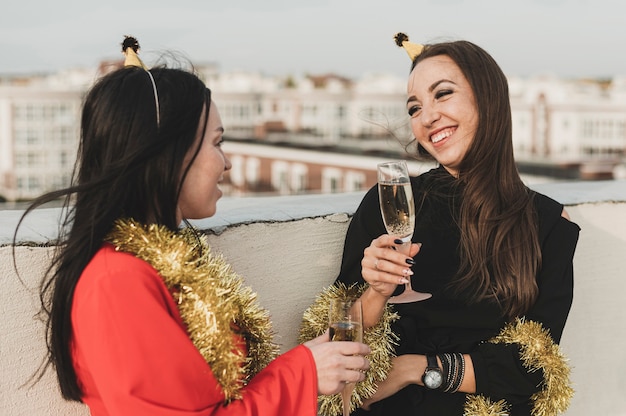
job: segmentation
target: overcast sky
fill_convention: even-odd
[[[13,1],[8,6],[5,0],[0,17],[0,70],[1,74],[59,70],[74,67],[95,67],[101,60],[121,57],[120,44],[125,34],[137,36],[142,47],[141,53],[147,64],[161,52],[172,51],[182,54],[196,63],[216,62],[222,70],[245,69],[274,75],[334,73],[355,78],[370,72],[387,72],[407,75],[409,62],[407,55],[393,44],[392,35],[402,30],[415,42],[461,39],[473,41],[491,53],[508,75],[528,76],[547,73],[568,77],[609,77],[626,74],[626,2],[619,0],[308,0],[119,0],[93,1],[89,0]]]

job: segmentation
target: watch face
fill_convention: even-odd
[[[431,389],[436,389],[440,387],[443,381],[443,376],[441,372],[436,370],[429,370],[425,372],[423,380],[425,386]]]

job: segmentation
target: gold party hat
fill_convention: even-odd
[[[397,46],[402,47],[405,49],[409,56],[412,61],[418,56],[420,55],[424,48],[424,45],[414,43],[410,42],[408,37],[406,34],[399,32],[394,37],[395,42]]]
[[[136,66],[148,70],[148,69],[139,57],[137,53],[140,48],[139,44],[137,39],[131,36],[126,35],[124,40],[122,43],[122,51],[125,55],[125,59],[124,66]]]

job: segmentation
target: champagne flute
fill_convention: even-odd
[[[415,207],[411,184],[406,163],[402,160],[377,164],[379,199],[382,217],[387,231],[390,235],[399,236],[403,243],[397,249],[408,256],[415,225]],[[403,294],[389,298],[389,303],[408,303],[425,300],[433,296],[428,293],[417,292],[412,289],[409,276]]]
[[[329,307],[329,333],[331,341],[349,341],[362,342],[363,337],[362,310],[361,301],[357,299],[353,301],[339,298],[340,299],[331,299]],[[341,393],[343,412],[343,416],[349,416],[352,393],[355,387],[355,383],[346,383]]]

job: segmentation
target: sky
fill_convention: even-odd
[[[494,57],[507,75],[526,77],[547,74],[568,78],[609,78],[626,75],[626,3],[622,0],[262,0],[105,0],[12,1],[9,7],[4,0],[0,20],[0,74],[51,72],[65,69],[95,67],[103,60],[122,58],[120,44],[126,34],[139,39],[142,59],[149,65],[164,53],[174,53],[197,63],[215,63],[223,71],[239,70],[256,71],[268,75],[334,74],[356,78],[368,73],[387,73],[408,75],[409,61],[405,52],[393,44],[393,35],[399,31],[407,33],[412,41],[420,43],[465,39],[480,45]]]

